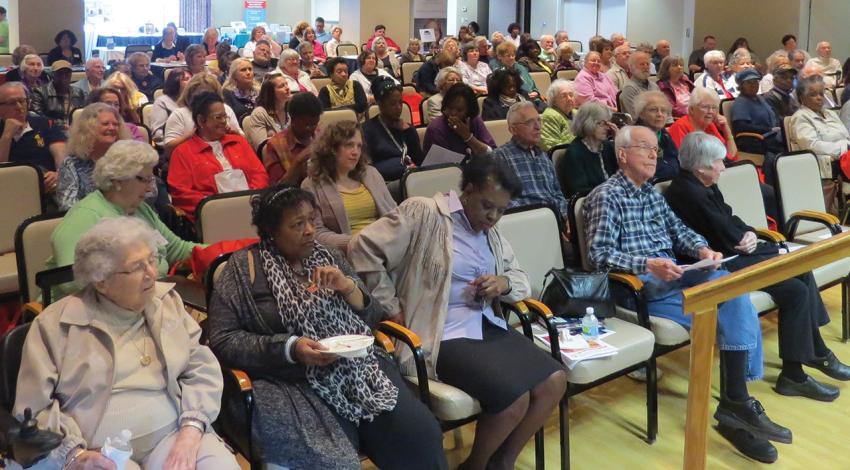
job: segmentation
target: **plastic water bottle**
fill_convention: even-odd
[[[124,470],[127,461],[129,460],[133,453],[130,443],[132,436],[131,430],[123,429],[118,437],[111,438],[107,437],[104,444],[101,449],[101,453],[115,463],[117,470]]]
[[[599,338],[599,322],[594,313],[594,307],[586,307],[586,313],[581,322],[582,328],[582,335],[588,340],[592,339],[594,340]]]

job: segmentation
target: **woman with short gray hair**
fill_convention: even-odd
[[[575,89],[571,81],[559,79],[552,82],[547,92],[547,101],[549,105],[541,115],[541,133],[540,148],[548,152],[555,146],[567,144],[573,141],[574,136],[570,129],[575,112]]]
[[[657,145],[659,149],[654,180],[649,180],[653,182],[659,180],[671,179],[679,173],[678,149],[665,127],[671,113],[671,106],[667,96],[662,91],[647,91],[638,95],[635,101],[636,125],[645,126],[652,130],[658,137]],[[667,59],[662,60],[662,68],[664,63]]]
[[[567,149],[566,153],[556,164],[556,170],[564,195],[568,199],[578,193],[591,190],[606,180],[617,171],[618,167],[611,137],[616,133],[617,128],[610,120],[612,116],[611,110],[607,106],[595,101],[588,101],[581,105],[573,120],[571,128],[575,137]]]
[[[92,103],[78,113],[72,125],[67,149],[69,154],[63,161],[59,169],[59,180],[56,195],[56,199],[60,210],[67,211],[80,200],[96,189],[92,177],[96,161],[104,155],[115,142],[131,137],[118,110],[104,103]]]
[[[150,145],[130,140],[116,142],[105,155],[96,162],[92,178],[97,188],[69,210],[55,230],[52,239],[54,256],[48,264],[52,267],[66,266],[73,262],[74,249],[83,234],[101,219],[128,216],[143,221],[146,225],[160,234],[166,242],[163,251],[159,254],[156,265],[159,276],[164,277],[167,273],[169,266],[188,260],[194,247],[199,244],[182,240],[163,223],[154,209],[144,201],[155,188],[154,168],[158,162],[158,155]],[[57,287],[58,296],[68,295],[77,288],[73,284]]]
[[[40,56],[36,54],[28,54],[24,57],[20,67],[20,78],[30,94],[37,88],[49,82],[49,78],[45,75],[43,62]]]
[[[446,92],[452,85],[462,82],[462,75],[459,69],[453,66],[441,68],[435,79],[435,84],[439,93],[433,95],[424,101],[423,106],[424,113],[427,118],[426,123],[437,118],[442,115],[442,104]]]
[[[132,454],[123,469],[194,468],[198,470],[239,470],[237,461],[210,426],[219,414],[223,384],[221,369],[210,349],[200,343],[201,331],[196,321],[186,311],[173,284],[156,282],[158,251],[164,242],[162,236],[137,217],[111,217],[94,225],[81,236],[74,252],[73,271],[83,290],[48,306],[33,322],[23,348],[14,412],[19,418],[27,408],[34,410],[42,426],[63,436],[62,444],[32,468],[37,470],[62,469],[116,468],[111,459],[99,450],[109,440],[130,431]]]
[[[667,129],[677,147],[680,147],[685,135],[695,131],[703,131],[718,138],[727,148],[727,157],[731,160],[737,160],[738,150],[732,132],[731,125],[720,112],[720,97],[710,88],[698,87],[693,90],[689,99],[688,114],[678,119]]]
[[[829,178],[841,171],[839,167],[839,158],[850,146],[850,132],[841,120],[836,112],[826,107],[824,102],[825,84],[820,76],[816,75],[803,79],[799,79],[796,90],[796,94],[801,106],[791,117],[790,126],[793,131],[789,137],[789,142],[793,150],[810,150],[819,157],[822,178]]]
[[[777,246],[772,243],[760,243],[753,228],[744,223],[725,202],[717,183],[724,168],[725,146],[715,137],[700,131],[687,134],[679,149],[679,160],[683,170],[671,183],[664,196],[672,209],[687,225],[706,238],[709,246],[723,253],[723,257],[738,256],[723,264],[728,271],[733,272],[777,256]],[[817,369],[833,379],[844,381],[850,380],[850,368],[840,362],[825,344],[818,328],[830,321],[813,276],[808,272],[761,289],[773,298],[779,309],[779,355],[782,360],[782,367],[775,386],[776,393],[789,396],[800,396],[820,401],[834,401],[839,395],[839,389],[831,384],[820,382],[803,371],[803,365]]]

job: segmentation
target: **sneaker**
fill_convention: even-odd
[[[647,370],[645,367],[640,369],[635,370],[627,374],[628,377],[639,382],[647,382]],[[658,381],[663,377],[662,370],[656,367],[656,381]]]
[[[738,402],[721,398],[714,416],[720,424],[733,428],[745,430],[760,438],[788,444],[792,443],[792,432],[788,429],[771,421],[759,401],[751,396],[744,401]]]
[[[774,463],[778,458],[778,451],[768,440],[759,438],[755,436],[751,433],[742,429],[738,429],[719,424],[717,427],[718,432],[725,438],[739,451],[750,458],[765,463]]]
[[[839,389],[835,386],[819,382],[809,375],[804,382],[796,382],[786,377],[781,372],[776,382],[775,391],[780,394],[787,396],[800,396],[819,401],[828,402],[834,401],[840,394]]]
[[[814,368],[820,371],[831,378],[842,381],[846,381],[850,380],[850,367],[840,362],[831,350],[826,357],[813,361],[805,363],[806,366]]]

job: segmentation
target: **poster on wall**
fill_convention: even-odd
[[[413,29],[415,36],[423,42],[423,49],[429,50],[432,44],[439,43],[440,39],[444,37],[447,26],[447,0],[413,0]],[[430,35],[423,36],[420,31],[425,30],[433,31],[433,39]]]
[[[251,29],[259,23],[266,24],[266,10],[267,2],[264,0],[244,0],[243,4],[244,6],[244,20],[248,29]]]

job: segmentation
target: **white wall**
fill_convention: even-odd
[[[489,17],[487,20],[489,33],[491,34],[496,31],[499,31],[506,35],[508,25],[512,22],[517,21],[516,14],[516,0],[492,0],[489,4]],[[549,1],[554,0],[547,0],[534,8],[539,8]]]
[[[548,1],[544,2],[536,2],[532,4],[531,15],[530,30],[532,37],[538,38],[544,34],[554,35],[558,28],[557,20],[559,16],[560,5],[554,1]]]
[[[562,7],[562,27],[557,29],[562,29],[568,32],[570,39],[582,42],[584,51],[588,51],[588,40],[593,36],[597,34],[597,0],[564,0]]]
[[[830,41],[832,46],[832,55],[843,63],[850,55],[850,30],[847,26],[845,20],[850,14],[850,0],[811,0],[812,4],[811,22],[809,24],[809,51],[815,55],[817,43],[824,40]]]
[[[628,28],[627,23],[628,14],[627,11],[627,0],[599,0],[599,8],[597,22],[597,33],[609,39],[612,33],[618,33],[625,34]]]
[[[628,0],[628,7],[627,38],[633,46],[643,42],[649,42],[654,46],[659,39],[667,39],[671,44],[671,50],[673,54],[687,56],[684,52],[685,21],[684,14],[685,9],[683,0]]]

